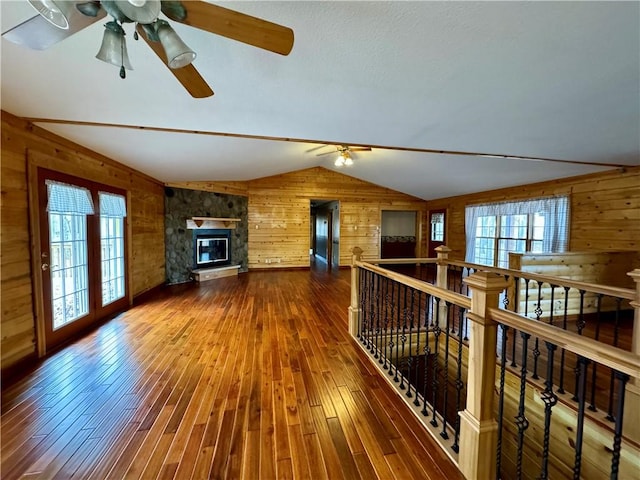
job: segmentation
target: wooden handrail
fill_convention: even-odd
[[[507,269],[460,261],[455,261],[447,260],[446,263],[451,266],[456,266],[495,273],[502,275],[516,276],[520,278],[549,283],[551,285],[574,288],[592,293],[600,294],[630,300],[635,300],[635,291],[631,289],[615,287],[572,280],[564,277],[556,277],[517,270]],[[430,264],[437,263],[439,259],[433,258],[406,258],[402,259],[366,259],[367,262],[373,264],[420,264],[425,263]]]
[[[574,288],[594,293],[631,300],[635,299],[635,291],[631,289],[620,288],[571,280],[567,278],[550,276],[516,270],[507,269],[457,261],[451,261],[447,263],[450,265],[479,270],[505,275],[515,276],[526,279],[549,283],[551,285]]]
[[[471,298],[430,284],[402,274],[381,268],[367,262],[357,261],[353,265],[371,271],[380,275],[408,286],[422,292],[433,295],[443,300],[464,308],[468,310],[471,305]]]
[[[640,356],[625,350],[611,346],[590,338],[582,336],[555,326],[536,321],[509,311],[495,308],[490,308],[489,313],[493,320],[518,330],[526,332],[543,340],[551,342],[561,348],[590,359],[635,378],[640,378]]]

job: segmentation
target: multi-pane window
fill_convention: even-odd
[[[94,213],[93,204],[90,192],[85,188],[48,180],[46,184],[47,188],[47,210],[49,230],[49,264],[43,264],[44,269],[48,268],[50,273],[51,290],[52,330],[56,330],[88,314],[89,310],[89,268],[87,244],[87,216]]]
[[[102,306],[109,304],[125,295],[125,273],[124,232],[125,200],[123,196],[108,193],[100,192],[100,223],[101,259]]]
[[[50,258],[51,292],[53,329],[57,329],[87,314],[89,310],[88,277],[88,267],[86,241],[86,214],[49,212],[50,236]]]
[[[509,253],[540,252],[560,252],[566,250],[568,226],[568,197],[551,197],[520,202],[509,202],[467,207],[465,214],[467,250],[466,258],[470,262],[504,268],[509,268]]]
[[[444,242],[444,214],[445,213],[441,212],[431,214],[431,241]]]

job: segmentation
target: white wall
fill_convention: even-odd
[[[382,236],[416,236],[416,211],[382,211]]]

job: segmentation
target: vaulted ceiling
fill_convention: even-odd
[[[193,99],[143,41],[133,41],[131,25],[126,26],[129,57],[135,69],[120,80],[117,68],[94,58],[101,44],[106,18],[41,52],[1,40],[1,109],[22,117],[41,120],[36,124],[165,182],[205,180],[246,180],[316,166],[335,169],[333,152],[336,144],[373,146],[372,151],[353,153],[354,165],[340,171],[352,176],[425,199],[431,199],[600,171],[627,165],[640,165],[640,2],[369,2],[244,1],[213,3],[292,28],[296,38],[290,55],[283,56],[173,22],[174,29],[197,54],[194,65],[216,93],[211,98]],[[1,29],[3,33],[36,14],[27,1],[0,1]]]

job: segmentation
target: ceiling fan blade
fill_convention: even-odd
[[[316,156],[334,155],[338,155],[341,153],[338,151],[331,151],[324,153],[316,154]]]
[[[181,23],[257,47],[283,55],[288,55],[293,47],[294,33],[292,29],[255,17],[202,1],[189,1],[183,3],[187,13],[185,18],[170,18]]]
[[[159,42],[150,41],[147,37],[141,25],[137,25],[137,31],[140,37],[142,37],[150,47],[162,61],[176,78],[194,98],[206,98],[214,95],[213,91],[192,64],[186,66],[178,69],[172,69],[168,67],[166,55],[162,46]]]
[[[68,16],[69,28],[65,30],[54,26],[39,14],[3,33],[2,37],[13,43],[27,47],[36,50],[44,50],[63,40],[94,23],[100,19],[106,16],[106,12],[101,8],[96,17],[85,16],[75,9],[72,9]]]
[[[330,145],[327,144],[322,145],[318,146],[309,149],[304,152],[306,153],[310,153],[312,152],[326,147]]]
[[[348,150],[352,152],[359,151],[370,151],[372,150],[371,147],[349,147]]]

